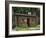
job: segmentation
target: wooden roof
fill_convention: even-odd
[[[36,17],[36,15],[24,14],[15,14],[15,16],[21,16],[32,17]]]

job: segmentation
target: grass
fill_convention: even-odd
[[[40,24],[39,26],[36,24],[32,24],[29,28],[27,24],[20,24],[16,26],[14,30],[19,31],[27,31],[36,30],[40,30]],[[34,29],[33,30],[33,28],[34,28]]]

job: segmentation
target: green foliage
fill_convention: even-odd
[[[31,12],[31,14],[36,13],[36,16],[40,17],[40,8],[32,8],[26,7],[28,8],[24,7],[13,7],[14,14],[15,13],[27,14],[29,12]]]
[[[32,27],[35,27],[39,24],[34,23],[31,24]]]
[[[27,28],[29,26],[26,24],[20,24],[16,26],[22,28]]]
[[[28,14],[26,13],[31,12],[31,8],[19,7],[13,7],[14,12],[17,13],[21,13]]]

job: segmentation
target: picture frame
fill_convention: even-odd
[[[21,36],[40,36],[40,35],[45,35],[45,3],[41,3],[41,2],[24,2],[24,1],[5,1],[5,37],[21,37]],[[35,27],[36,28],[35,30],[33,29],[33,31],[32,30],[29,30],[33,28],[29,26],[29,27],[28,26],[26,27],[26,25],[21,26],[23,27],[23,29],[21,27],[20,28],[18,27],[16,28],[16,26],[15,25],[18,25],[19,26],[20,23],[25,23],[29,25],[29,21],[31,25],[32,22],[31,22],[32,21],[31,19],[35,19],[33,22],[36,22],[35,24],[36,25],[37,22],[36,21],[39,19],[38,24],[39,24],[39,26],[37,26],[37,28]],[[16,21],[17,18],[16,17],[18,16],[19,17],[20,16],[21,17],[20,19],[20,21],[18,20],[18,21]],[[26,12],[25,11],[23,11],[24,8],[26,10],[28,8],[28,10]],[[31,18],[30,20],[27,20],[27,18]],[[30,12],[29,9],[33,10]],[[18,8],[21,8],[21,9],[17,10]],[[27,28],[28,27],[28,30],[27,29],[25,29],[25,27]],[[14,9],[16,9],[15,12],[14,12]],[[11,29],[15,27],[15,29]],[[13,20],[13,17],[14,17],[14,20]],[[38,19],[35,18],[37,17]],[[19,10],[21,11],[19,12]],[[13,12],[15,13],[13,14]],[[39,12],[39,13],[37,13],[37,12]],[[34,17],[33,15],[35,15]],[[21,20],[23,20],[22,22]],[[29,29],[29,27],[31,28]],[[19,30],[21,28],[21,30]],[[38,18],[37,15],[38,15]],[[16,12],[16,11],[18,11]],[[38,11],[36,12],[36,11]],[[22,12],[20,13],[20,12]],[[34,13],[32,14],[32,13]],[[14,14],[16,14],[14,15]],[[16,17],[15,16],[16,15]],[[23,19],[23,18],[25,18]],[[23,21],[25,21],[23,22]],[[14,25],[14,24],[16,24]],[[38,28],[38,27],[40,27]],[[36,14],[35,13],[36,13]],[[26,14],[27,14],[27,15]],[[38,14],[39,14],[39,15]],[[31,16],[32,15],[32,16]],[[21,16],[22,16],[22,17]],[[36,16],[36,17],[35,16]],[[16,19],[15,18],[16,18]],[[18,18],[19,19],[19,18]],[[30,20],[31,20],[31,21]],[[18,23],[19,23],[19,24]],[[33,24],[34,25],[34,24]],[[13,25],[14,25],[14,26]],[[24,26],[24,27],[23,26]],[[36,30],[37,29],[37,30]],[[24,31],[23,31],[24,30]]]

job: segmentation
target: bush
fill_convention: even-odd
[[[26,24],[19,24],[18,27],[23,28],[27,28],[29,26]]]
[[[32,23],[31,25],[32,27],[36,27],[38,25],[36,23]]]

